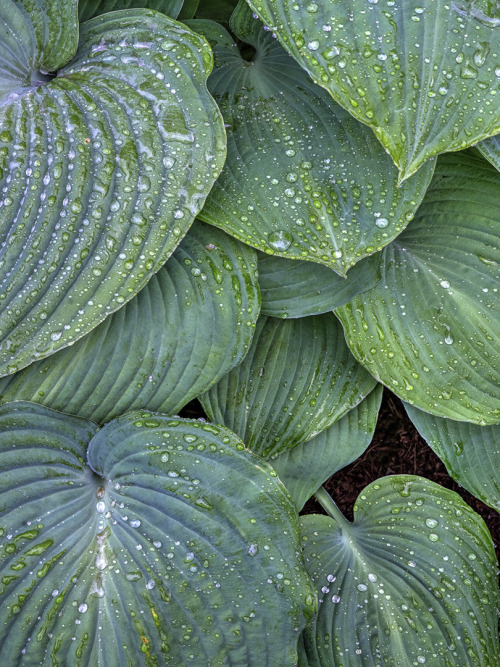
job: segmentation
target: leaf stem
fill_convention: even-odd
[[[323,508],[327,513],[330,516],[341,525],[350,526],[351,522],[347,520],[338,507],[334,501],[322,485],[314,495]]]

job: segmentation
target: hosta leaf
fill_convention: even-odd
[[[377,0],[354,0],[347,4],[341,0],[297,3],[293,0],[249,0],[249,4],[273,30],[285,46],[316,82],[328,90],[334,98],[355,117],[372,128],[399,168],[401,180],[407,178],[437,153],[462,149],[500,131],[500,110],[494,96],[500,92],[500,52],[498,45],[500,14],[497,3],[483,0],[423,0],[418,4],[401,0],[388,3]]]
[[[107,13],[112,11],[136,8],[146,8],[161,12],[174,19],[178,17],[183,5],[183,0],[79,0],[78,8],[79,18],[81,22],[87,21],[95,16]]]
[[[197,8],[198,8],[199,0],[184,0],[182,8],[178,16],[178,21],[183,21],[187,19],[192,19],[195,15]]]
[[[287,320],[265,317],[258,319],[255,335],[248,353],[242,363],[199,398],[209,419],[225,425],[240,436],[247,447],[264,456],[268,457],[307,441],[328,427],[354,407],[375,387],[375,381],[354,359],[346,346],[339,323],[331,313],[312,317]]]
[[[53,72],[67,63],[76,54],[78,42],[77,0],[68,0],[64,2],[52,2],[48,0],[2,0],[0,7],[0,108],[6,102],[3,98],[18,89],[39,85],[47,78],[47,73]],[[0,141],[5,142],[3,132],[9,133],[9,128],[4,129],[0,124]],[[3,114],[0,109],[0,122]]]
[[[217,229],[196,222],[169,261],[149,282],[137,296],[73,346],[64,349],[14,375],[0,379],[0,396],[4,401],[27,400],[102,423],[134,408],[145,408],[175,415],[184,405],[221,378],[243,359],[249,348],[259,310],[255,252]]]
[[[388,244],[411,220],[428,186],[434,166],[431,162],[416,177],[398,189],[398,172],[391,159],[369,129],[361,125],[333,101],[327,92],[318,87],[242,3],[231,17],[232,32],[256,49],[253,59],[248,62],[240,53],[233,39],[222,27],[207,23],[193,24],[194,29],[206,34],[214,48],[215,68],[208,81],[209,89],[219,104],[226,123],[228,136],[228,157],[223,171],[207,199],[201,217],[260,250],[294,259],[305,259],[325,264],[342,275],[359,260]]]
[[[296,661],[297,636],[314,610],[314,593],[298,553],[298,516],[288,495],[272,469],[246,449],[231,431],[191,420],[173,420],[161,414],[134,412],[111,422],[93,437],[88,447],[88,465],[84,464],[86,430],[90,439],[94,425],[27,402],[0,407],[1,578],[0,599],[0,657],[9,664],[40,664],[50,658],[53,664],[112,665],[136,664],[292,666]]]
[[[0,108],[0,185],[2,189],[0,235],[0,375],[11,373],[77,340],[135,295],[171,254],[191,224],[221,166],[224,155],[224,131],[216,106],[206,89],[204,80],[211,68],[211,53],[204,39],[161,14],[145,10],[110,13],[82,25],[77,56],[48,83],[26,89],[16,88]],[[18,37],[24,44],[30,36],[26,29]]]
[[[444,463],[451,477],[486,504],[500,512],[500,425],[480,426],[474,424],[436,417],[409,405],[405,405],[407,413],[421,435]]]
[[[319,314],[331,311],[344,304],[358,294],[374,286],[381,278],[379,268],[381,254],[377,253],[357,263],[348,273],[347,277],[343,278],[327,267],[312,262],[288,260],[284,258],[258,253],[259,284],[262,296],[262,313],[273,317],[293,318]]]
[[[382,386],[378,385],[364,400],[331,426],[307,442],[282,452],[270,461],[300,510],[308,500],[327,479],[362,455],[372,440],[375,429],[382,396]]]
[[[500,135],[494,135],[496,136],[486,139],[478,144],[477,147],[484,157],[500,171]]]
[[[497,292],[500,252],[498,241],[500,230],[500,174],[474,150],[440,157],[432,183],[414,221],[383,253],[382,279],[377,285],[335,311],[343,323],[350,350],[371,373],[404,400],[427,412],[443,417],[485,425],[500,422],[500,368],[497,362],[500,354],[500,315]]]
[[[335,506],[331,508],[334,518],[316,515],[301,517],[305,562],[321,597],[318,618],[303,634],[308,667],[354,667],[380,665],[395,667],[406,665],[493,667],[500,662],[496,610],[499,600],[495,553],[490,534],[481,518],[455,493],[420,477],[405,475],[383,478],[365,488],[356,501],[354,523],[347,522]],[[331,500],[323,490],[321,497],[326,508]]]

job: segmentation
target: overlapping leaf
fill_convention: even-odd
[[[136,664],[294,666],[298,634],[314,611],[314,592],[299,555],[298,516],[288,495],[272,469],[246,449],[230,431],[191,420],[173,420],[160,414],[135,412],[111,422],[95,435],[95,425],[28,403],[0,407],[1,580],[0,591],[0,656],[6,664],[37,664],[48,660],[62,664]],[[86,445],[93,434],[88,449],[88,467],[85,463]]]
[[[22,78],[33,76],[38,63],[25,62],[16,87],[0,102],[0,217],[0,375],[8,374],[77,340],[136,294],[172,253],[191,224],[222,165],[224,154],[224,131],[217,107],[205,88],[205,79],[213,64],[206,40],[161,14],[145,10],[112,13],[85,23],[81,30],[78,54],[51,81],[25,88]],[[16,36],[20,51],[34,39],[27,23]],[[0,52],[13,38],[11,28],[2,34]],[[63,27],[76,39],[77,25],[69,23]],[[39,0],[33,5],[42,11],[47,3]],[[65,3],[50,3],[51,12]],[[65,44],[63,31],[60,41],[64,54]],[[8,0],[6,13],[14,2]]]
[[[214,49],[215,68],[207,83],[223,113],[228,135],[228,157],[223,171],[207,199],[201,217],[262,251],[295,259],[305,259],[325,264],[342,275],[359,260],[388,244],[411,220],[428,186],[434,166],[431,162],[414,178],[397,188],[398,173],[392,161],[369,129],[359,123],[332,101],[331,96],[313,83],[308,76],[252,15],[245,3],[240,3],[231,19],[232,31],[256,52],[249,62],[241,55],[232,37],[220,26],[207,22],[193,23],[193,27],[207,35]]]
[[[378,379],[404,400],[427,412],[438,416],[485,425],[500,422],[500,311],[498,307],[498,284],[500,260],[500,174],[474,150],[440,157],[432,183],[414,221],[383,253],[382,279],[377,285],[336,310],[344,326],[347,341],[353,354]]]
[[[374,286],[381,279],[379,268],[381,254],[377,253],[356,264],[348,273],[346,279],[340,276],[327,267],[313,262],[288,260],[284,258],[258,253],[259,284],[262,296],[262,313],[273,317],[292,318],[319,314],[331,311],[344,304],[360,293]]]
[[[495,97],[500,91],[500,53],[498,36],[500,21],[499,3],[477,0],[423,0],[419,2],[371,0],[321,0],[299,3],[294,0],[249,0],[249,4],[273,30],[284,45],[317,83],[327,89],[338,102],[354,116],[372,128],[399,168],[401,179],[407,178],[433,156],[442,152],[462,149],[500,131],[500,109]]]
[[[436,417],[409,405],[405,405],[407,413],[421,435],[444,463],[450,476],[465,488],[486,504],[500,512],[500,425],[483,426]]]
[[[270,461],[300,510],[308,500],[327,479],[362,455],[372,440],[375,429],[382,396],[382,388],[379,384],[364,400],[331,426],[307,442],[282,452]]]
[[[178,17],[183,5],[183,0],[79,0],[78,7],[79,19],[82,23],[98,15],[104,14],[113,11],[140,8],[145,8],[161,12],[174,19]]]
[[[395,667],[424,664],[446,667],[493,667],[500,662],[496,611],[499,600],[495,553],[490,534],[481,518],[456,494],[422,478],[407,475],[382,478],[365,489],[355,502],[355,523],[348,523],[334,506],[333,518],[315,515],[304,516],[301,521],[306,564],[318,590],[320,605],[318,618],[304,633],[304,667],[354,667],[380,665]]]
[[[500,171],[500,135],[494,135],[496,136],[486,139],[478,144],[477,147],[484,157]]]
[[[207,416],[213,421],[223,424],[239,435],[247,447],[264,456],[268,457],[307,441],[330,426],[359,403],[375,387],[375,381],[354,359],[346,346],[339,323],[331,313],[312,317],[287,320],[265,317],[258,319],[255,335],[248,353],[242,363],[200,397]]]
[[[175,415],[184,405],[221,378],[243,359],[249,348],[259,311],[259,300],[255,252],[217,229],[197,222],[190,230],[167,264],[156,274],[136,297],[73,346],[64,349],[14,375],[0,379],[0,396],[4,401],[27,400],[102,423],[134,408],[145,408]]]

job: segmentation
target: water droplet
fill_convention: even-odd
[[[292,236],[289,232],[282,230],[274,232],[269,235],[269,245],[275,250],[279,251],[283,251],[287,250],[290,246],[293,240]]]
[[[438,525],[438,521],[437,520],[428,518],[425,522],[427,526],[427,527],[432,528],[436,527]]]
[[[450,287],[450,283],[448,281],[444,280],[443,280],[441,281],[440,282],[440,286],[445,289],[448,289]]]
[[[375,225],[380,228],[384,228],[388,226],[390,224],[389,223],[388,219],[380,217],[376,219]]]
[[[257,545],[255,544],[251,544],[248,549],[248,552],[249,556],[253,557],[253,556],[257,555],[257,554],[259,550]]]
[[[332,598],[331,597],[333,603],[339,603],[340,601],[340,596],[336,595],[333,595]]]

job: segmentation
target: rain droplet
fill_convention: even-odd
[[[269,245],[275,250],[280,251],[284,251],[289,248],[293,240],[292,236],[289,232],[282,230],[274,232],[269,235]]]

